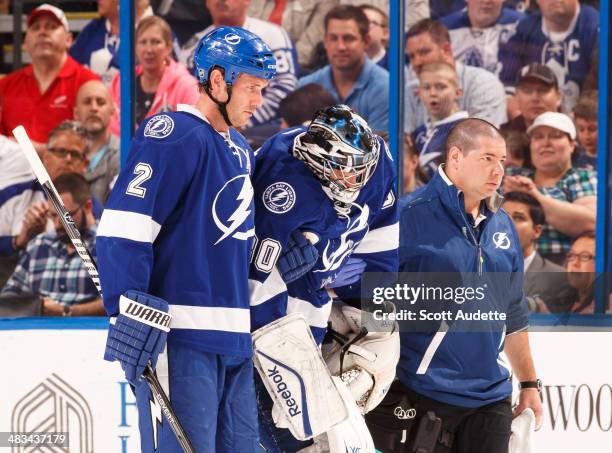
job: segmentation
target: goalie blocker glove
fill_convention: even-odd
[[[170,325],[171,316],[168,312],[168,304],[165,300],[137,291],[127,291],[120,299],[119,306],[120,310],[117,318],[111,318],[109,328],[104,359],[110,361],[119,361],[128,381],[133,385],[140,379],[148,362],[154,368],[159,354],[164,349]]]
[[[277,266],[284,282],[287,284],[291,283],[306,274],[317,262],[319,255],[317,250],[300,230],[296,230],[291,233],[285,250],[278,259]]]

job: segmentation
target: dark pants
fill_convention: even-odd
[[[438,453],[507,453],[511,429],[512,414],[510,398],[477,408],[468,408],[450,405],[420,395],[404,386],[399,381],[395,381],[385,398],[378,407],[366,415],[366,421],[378,450],[384,453],[412,453],[414,448],[412,444],[416,435],[420,419],[430,410],[442,421],[442,431],[438,441],[433,452]],[[409,412],[409,409],[416,409],[416,414]]]

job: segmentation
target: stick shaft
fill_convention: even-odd
[[[58,214],[59,218],[76,250],[83,262],[100,295],[102,294],[99,276],[95,261],[81,240],[81,236],[50,178],[48,173],[38,155],[23,126],[19,126],[13,130],[13,134],[26,157],[36,177],[42,186],[49,200]],[[150,364],[145,367],[143,375],[154,397],[159,404],[179,443],[185,453],[196,453],[189,440],[184,429],[174,413],[169,400],[157,378]]]

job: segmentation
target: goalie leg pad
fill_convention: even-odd
[[[253,332],[254,364],[275,406],[275,412],[280,413],[280,419],[276,426],[288,428],[296,439],[305,440],[323,433],[347,418],[347,410],[312,335],[310,329],[301,314],[293,313]]]

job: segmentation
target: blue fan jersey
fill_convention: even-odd
[[[231,128],[230,134],[220,134],[192,106],[182,106],[182,111],[153,116],[140,127],[133,141],[128,161],[117,181],[106,205],[98,231],[97,253],[105,307],[110,316],[118,313],[118,297],[130,289],[143,291],[167,300],[173,317],[168,340],[207,352],[247,357],[251,355],[248,273],[249,254],[254,235],[253,190],[250,179],[252,151],[242,136]]]
[[[444,17],[440,20],[448,29],[450,34],[453,54],[456,59],[467,65],[481,67],[497,75],[501,68],[498,55],[500,45],[505,43],[515,33],[518,22],[526,16],[515,10],[504,7],[495,23],[485,28],[476,28],[472,26],[467,12],[467,8]]]
[[[564,33],[556,33],[548,30],[540,13],[529,16],[519,23],[516,34],[500,49],[500,59],[502,66],[500,77],[505,86],[515,86],[517,82],[521,68],[531,63],[542,63],[550,67],[557,76],[563,96],[564,110],[569,111],[576,103],[583,83],[590,69],[593,50],[597,47],[599,38],[599,13],[592,7],[583,4],[578,6],[580,11],[572,23],[568,31]]]
[[[395,171],[392,159],[383,141],[379,138],[381,147],[379,160],[373,176],[361,190],[348,216],[339,216],[331,200],[307,165],[292,155],[294,139],[305,132],[305,128],[293,128],[275,135],[264,144],[257,154],[253,182],[255,193],[255,220],[257,241],[250,270],[252,325],[254,330],[290,313],[299,312],[303,314],[318,342],[322,342],[331,308],[331,299],[324,286],[331,283],[349,256],[361,258],[367,263],[366,272],[396,272],[398,264],[397,250],[399,235],[395,183]],[[293,230],[301,230],[313,242],[319,253],[319,260],[307,275],[286,286],[275,265]],[[360,282],[334,290],[343,300],[360,299]]]
[[[444,159],[446,140],[449,133],[453,126],[458,122],[469,117],[468,111],[459,111],[442,120],[432,123],[427,123],[414,130],[411,135],[419,156],[419,165],[423,170],[430,180],[436,172],[439,165]]]
[[[69,54],[78,62],[88,67],[95,73],[99,75],[106,86],[110,86],[113,78],[119,71],[119,57],[118,53],[119,41],[119,36],[111,33],[110,28],[110,24],[106,18],[98,18],[90,21],[79,34],[76,40],[69,50]]]

